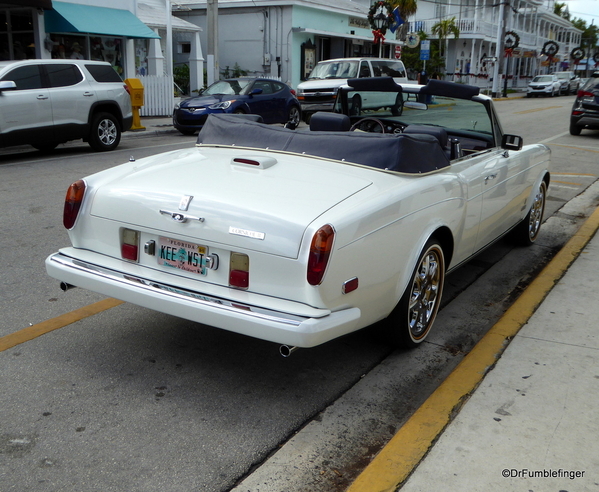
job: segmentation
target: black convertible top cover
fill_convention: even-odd
[[[229,114],[213,115],[209,116],[198,136],[197,144],[203,145],[221,145],[290,152],[324,158],[346,161],[376,168],[407,173],[426,173],[448,166],[449,159],[439,143],[438,139],[433,136],[424,134],[383,134],[356,132],[298,131],[267,125]]]

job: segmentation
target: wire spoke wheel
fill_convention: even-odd
[[[415,340],[423,338],[428,332],[436,315],[440,301],[443,284],[443,275],[442,271],[443,263],[443,256],[440,248],[429,248],[421,260],[413,280],[410,295],[410,300],[407,314],[410,337]]]
[[[445,258],[443,250],[439,242],[433,237],[428,241],[420,254],[410,281],[401,299],[386,320],[383,333],[388,341],[395,345],[402,347],[416,347],[424,341],[431,330],[441,302],[445,276]]]

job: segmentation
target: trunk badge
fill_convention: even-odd
[[[230,226],[229,228],[229,232],[230,234],[242,236],[254,239],[264,240],[265,236],[265,233],[248,230]]]

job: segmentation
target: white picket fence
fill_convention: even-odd
[[[172,76],[138,76],[144,88],[144,105],[140,109],[140,116],[168,116],[172,115],[174,106],[174,81]]]

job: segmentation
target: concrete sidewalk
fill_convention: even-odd
[[[519,331],[497,363],[402,488],[402,492],[445,490],[476,491],[535,490],[566,490],[587,491],[599,489],[599,326],[599,305],[597,301],[599,286],[599,237],[594,237],[548,295],[526,325]]]
[[[599,323],[598,289],[599,285],[599,237],[594,237],[599,225],[599,208],[523,293],[510,309],[403,427],[349,488],[350,492],[478,491],[528,490],[533,491],[599,491]]]

